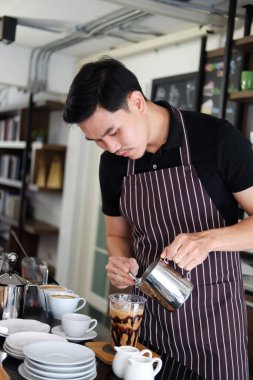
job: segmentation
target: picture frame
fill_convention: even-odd
[[[224,72],[224,57],[219,55],[213,56],[207,56],[207,58],[204,69],[204,81],[202,91],[202,100],[201,107],[200,111],[204,113],[209,114],[216,117],[220,117],[221,113],[221,102],[222,80]],[[242,66],[242,58],[240,53],[236,52],[232,52],[230,63],[230,71],[229,78],[228,93],[231,93],[240,89],[240,81]],[[238,102],[228,101],[227,100],[225,119],[234,125],[238,124],[238,118],[239,106]]]
[[[154,79],[152,82],[151,101],[163,100],[169,102],[173,106],[183,110],[187,110],[196,111],[197,80],[198,72],[191,72],[191,73]]]

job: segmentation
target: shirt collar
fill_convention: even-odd
[[[181,122],[176,118],[174,113],[173,108],[168,102],[164,101],[155,101],[156,104],[165,108],[168,110],[170,117],[170,121],[168,138],[166,143],[160,148],[162,150],[179,148],[183,143],[183,128]]]

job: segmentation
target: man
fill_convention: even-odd
[[[194,285],[194,289],[189,299],[175,312],[169,313],[155,301],[148,299],[140,335],[143,342],[156,348],[158,352],[165,353],[206,379],[221,380],[248,380],[247,337],[246,313],[239,251],[253,249],[253,154],[249,142],[241,136],[237,129],[226,121],[198,113],[178,110],[165,102],[152,102],[146,99],[136,77],[121,63],[108,57],[101,60],[84,65],[73,81],[67,99],[63,118],[67,123],[77,123],[88,140],[93,141],[106,152],[101,155],[100,170],[100,179],[109,261],[106,268],[111,283],[121,289],[134,284],[128,272],[142,274],[151,262],[159,256],[169,259],[176,269],[189,276]],[[238,203],[250,215],[238,224],[237,220]]]

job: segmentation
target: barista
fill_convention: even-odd
[[[165,102],[154,103],[146,99],[135,75],[118,61],[108,58],[84,65],[73,81],[68,96],[64,113],[64,120],[69,123],[77,123],[88,140],[92,140],[105,151],[101,156],[100,177],[109,259],[106,269],[111,283],[121,289],[133,284],[128,271],[142,274],[149,264],[161,255],[173,261],[176,270],[191,271],[190,278],[195,287],[190,297],[180,309],[170,313],[153,300],[148,299],[141,329],[141,338],[145,344],[149,343],[159,351],[167,354],[196,372],[203,378],[219,380],[248,380],[247,336],[246,313],[239,250],[253,249],[253,155],[250,145],[228,121],[197,113],[179,110]],[[237,224],[237,211],[238,203],[250,216]]]

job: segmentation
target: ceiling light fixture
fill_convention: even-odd
[[[16,28],[17,22],[17,18],[6,16],[4,16],[0,18],[0,41],[6,44],[9,44],[15,41]]]

